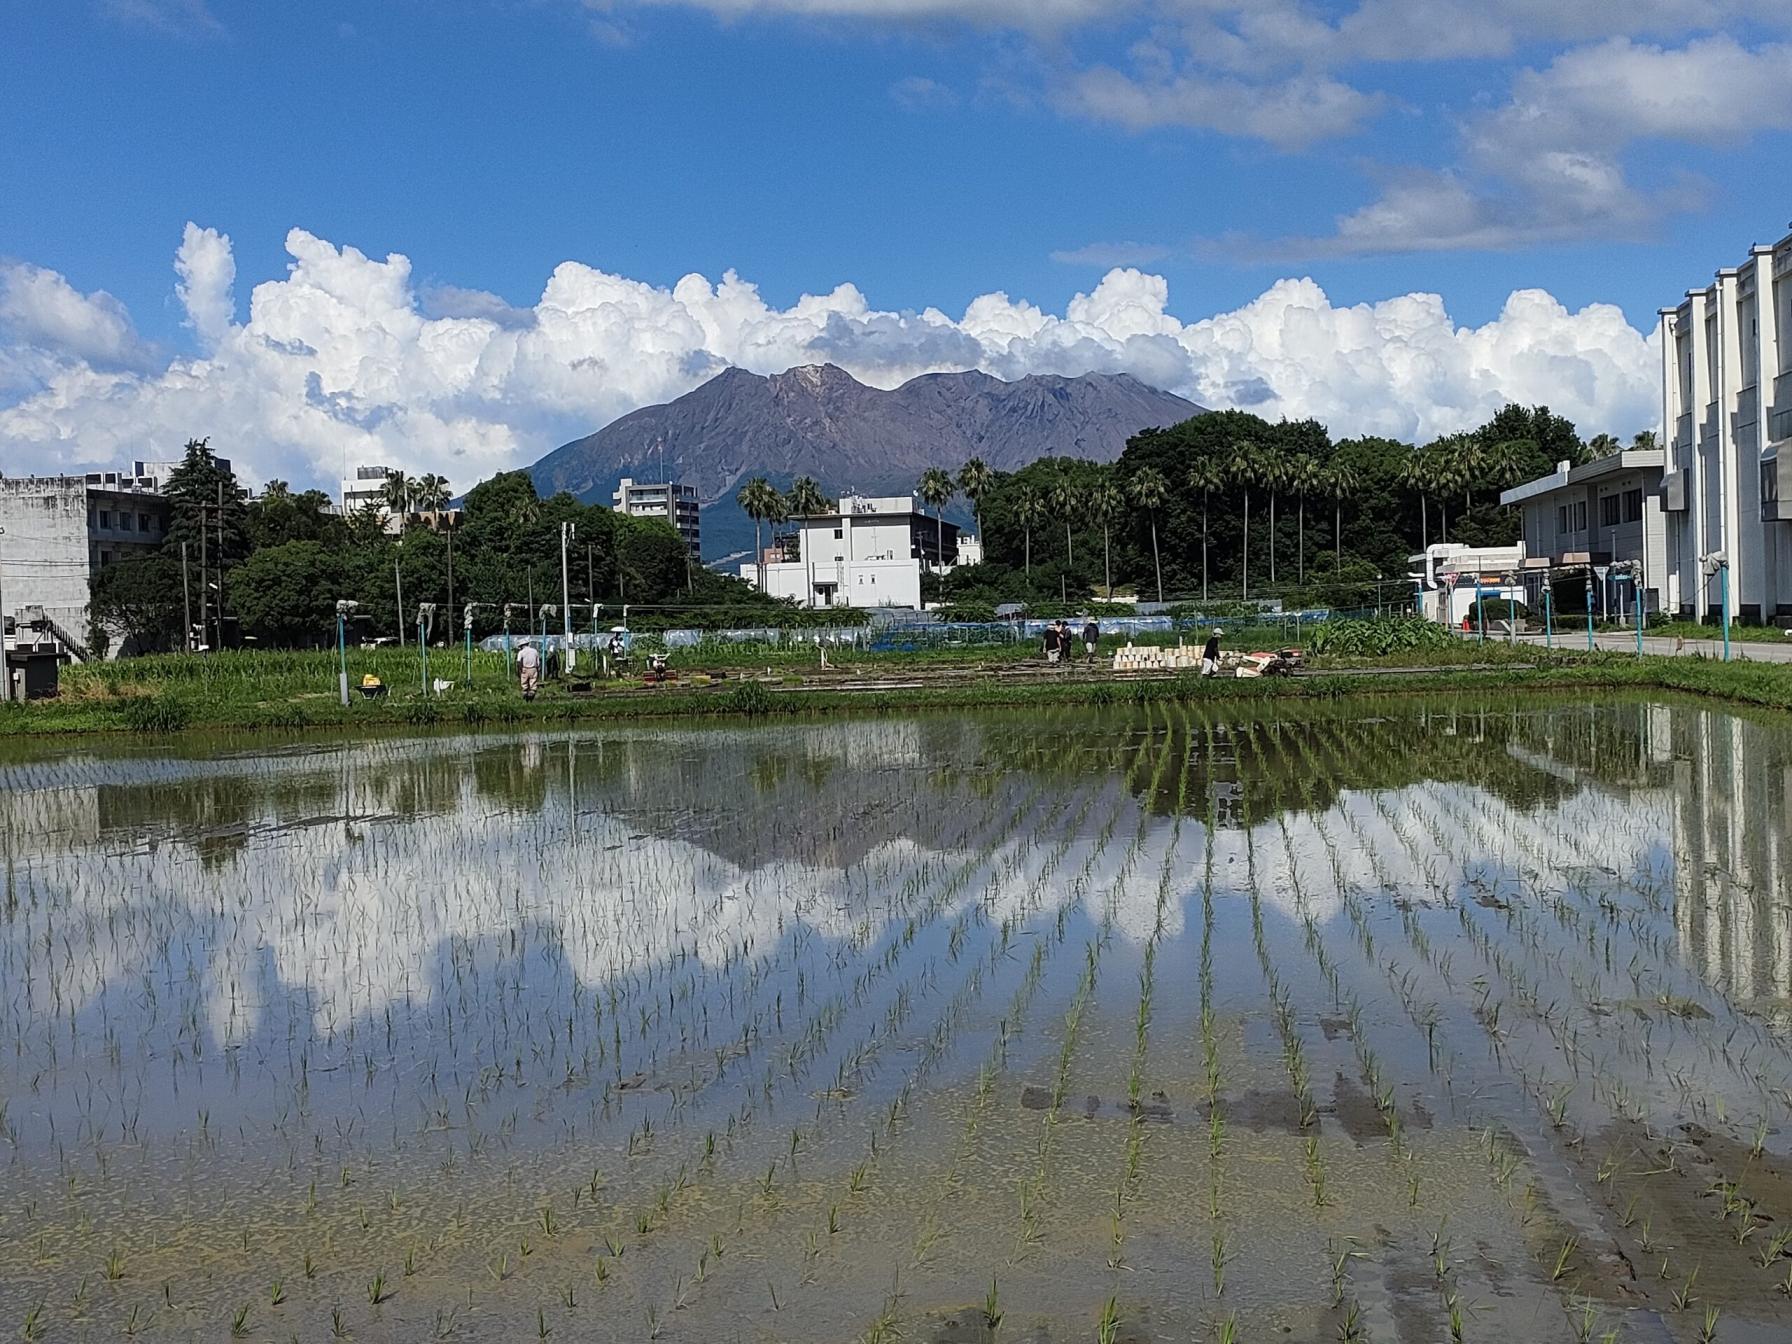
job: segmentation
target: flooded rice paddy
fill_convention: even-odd
[[[1792,948],[1785,852],[1792,843],[1792,734],[1699,706],[1537,704],[1475,710],[1372,704],[1301,708],[1282,720],[1192,708],[243,746],[97,746],[0,762],[0,1333],[34,1339],[532,1339],[715,1341],[1766,1341],[1792,1331]]]

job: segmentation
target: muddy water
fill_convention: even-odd
[[[1782,1340],[1792,1328],[1792,932],[1783,852],[1792,841],[1792,734],[1686,704],[1419,706],[1360,702],[1263,719],[1182,709],[753,727],[162,748],[132,743],[0,762],[0,1330],[49,1339],[160,1339],[1033,1340],[1632,1340]]]

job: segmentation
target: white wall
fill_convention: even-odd
[[[49,617],[83,643],[87,640],[90,572],[87,488],[79,477],[0,479],[0,553],[0,599],[7,615],[15,616],[27,605],[41,605]]]

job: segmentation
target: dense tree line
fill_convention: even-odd
[[[1623,445],[1606,434],[1584,442],[1571,422],[1542,407],[1507,406],[1480,428],[1416,446],[1373,436],[1334,441],[1316,420],[1272,423],[1245,411],[1214,412],[1134,436],[1111,466],[1065,458],[1041,459],[1014,473],[994,473],[973,461],[956,480],[923,479],[922,497],[936,509],[963,493],[975,510],[984,548],[984,561],[928,582],[928,595],[963,604],[1081,598],[1114,589],[1170,600],[1289,596],[1341,605],[1370,604],[1377,584],[1403,584],[1409,556],[1429,543],[1510,544],[1519,536],[1520,517],[1497,503],[1500,490],[1552,471],[1559,460],[1581,463],[1619,450]]]
[[[561,601],[561,523],[575,525],[568,553],[569,586],[574,604],[766,604],[749,586],[694,565],[680,535],[664,520],[632,518],[561,493],[541,499],[526,471],[501,473],[472,488],[457,513],[448,512],[449,486],[441,477],[392,475],[386,482],[386,505],[403,526],[389,531],[386,511],[374,505],[343,518],[319,490],[297,492],[275,480],[253,501],[204,441],[193,441],[163,489],[171,512],[164,540],[155,553],[106,566],[96,578],[91,606],[96,625],[115,627],[143,649],[180,649],[182,625],[191,611],[195,643],[301,647],[334,642],[337,600],[359,602],[354,637],[414,635],[418,604],[438,603],[434,638],[458,638],[464,604],[475,602],[474,633],[481,636],[500,628],[503,603],[515,604],[515,629],[533,625],[536,606]],[[575,625],[589,625],[589,605]]]

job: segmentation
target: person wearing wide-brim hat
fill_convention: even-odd
[[[1216,625],[1211,631],[1204,646],[1201,659],[1201,676],[1214,676],[1219,672],[1220,641],[1224,631]]]

